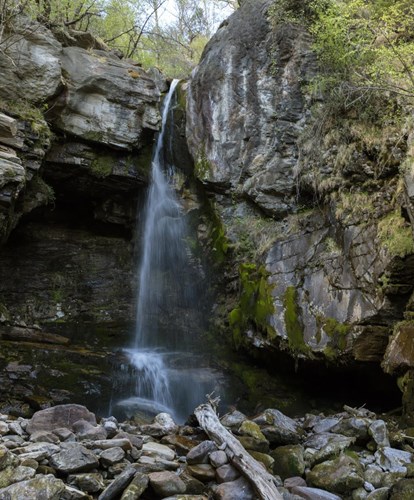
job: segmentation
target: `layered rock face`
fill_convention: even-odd
[[[411,174],[400,177],[399,171],[410,162],[410,125],[369,128],[355,111],[329,123],[329,113],[321,96],[312,99],[305,87],[318,71],[309,36],[302,28],[292,24],[272,25],[269,12],[271,1],[248,1],[224,24],[207,46],[199,66],[193,73],[188,92],[188,143],[196,165],[196,175],[213,198],[221,233],[227,238],[226,252],[233,265],[223,306],[236,344],[273,350],[287,349],[294,357],[345,362],[381,362],[395,323],[411,316],[411,296],[414,270],[411,204]],[[232,305],[228,297],[234,292],[239,298]],[[399,374],[398,368],[385,366],[388,371]],[[395,343],[388,348],[387,360]]]

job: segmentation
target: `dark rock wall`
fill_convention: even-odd
[[[267,353],[285,350],[297,359],[320,360],[336,363],[381,362],[394,327],[399,321],[411,319],[414,252],[412,229],[412,174],[407,167],[412,161],[412,126],[395,122],[386,128],[367,126],[356,109],[333,119],[320,96],[315,100],[305,88],[318,70],[309,35],[297,25],[271,25],[268,9],[272,2],[246,0],[240,9],[224,23],[206,47],[200,64],[193,74],[189,85],[187,129],[188,143],[195,162],[195,172],[210,197],[221,233],[226,242],[227,274],[217,312],[225,329],[237,345]],[[393,342],[386,357],[391,359]]]

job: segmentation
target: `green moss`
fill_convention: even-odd
[[[295,353],[300,353],[309,352],[309,347],[305,344],[303,333],[304,328],[300,318],[300,311],[297,302],[297,292],[294,286],[290,286],[286,289],[283,300],[285,325],[288,338],[289,348]]]
[[[276,338],[276,332],[269,322],[270,318],[274,312],[274,306],[272,292],[273,286],[268,283],[268,274],[264,266],[258,266],[252,263],[245,263],[240,265],[239,269],[240,289],[240,294],[238,306],[229,313],[229,322],[232,329],[233,338],[236,348],[240,347],[243,343],[243,335],[250,327],[263,335],[270,340]]]
[[[208,159],[204,147],[201,149],[195,164],[194,169],[195,175],[199,180],[204,181],[208,180],[210,176],[210,173],[212,169],[211,164]]]
[[[378,236],[381,243],[386,249],[392,257],[399,257],[403,258],[414,253],[414,244],[412,230],[410,226],[401,215],[399,209],[389,214],[378,222]]]
[[[90,169],[93,175],[99,178],[104,178],[108,176],[112,173],[112,170],[114,162],[114,158],[109,155],[103,155],[93,160],[90,166]]]
[[[340,353],[346,349],[347,345],[347,337],[351,329],[351,326],[345,323],[341,323],[335,319],[330,317],[325,317],[321,315],[316,318],[318,331],[320,338],[322,330],[329,338],[329,343],[324,350],[324,354],[327,359],[332,360],[336,359]]]

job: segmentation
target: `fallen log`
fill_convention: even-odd
[[[220,422],[211,404],[202,404],[196,408],[194,413],[199,423],[210,439],[214,441],[218,447],[226,452],[229,460],[251,483],[259,496],[263,500],[282,500],[282,496],[278,491],[275,483],[275,479],[271,474],[267,472],[263,465],[256,461],[244,448],[241,444]]]

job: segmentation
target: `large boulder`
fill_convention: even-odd
[[[67,404],[65,405],[61,405],[39,411],[35,413],[29,422],[26,429],[29,434],[42,430],[51,430],[59,428],[67,428],[71,429],[74,423],[80,420],[84,420],[96,426],[96,418],[94,414],[89,411],[86,407],[75,404]]]

